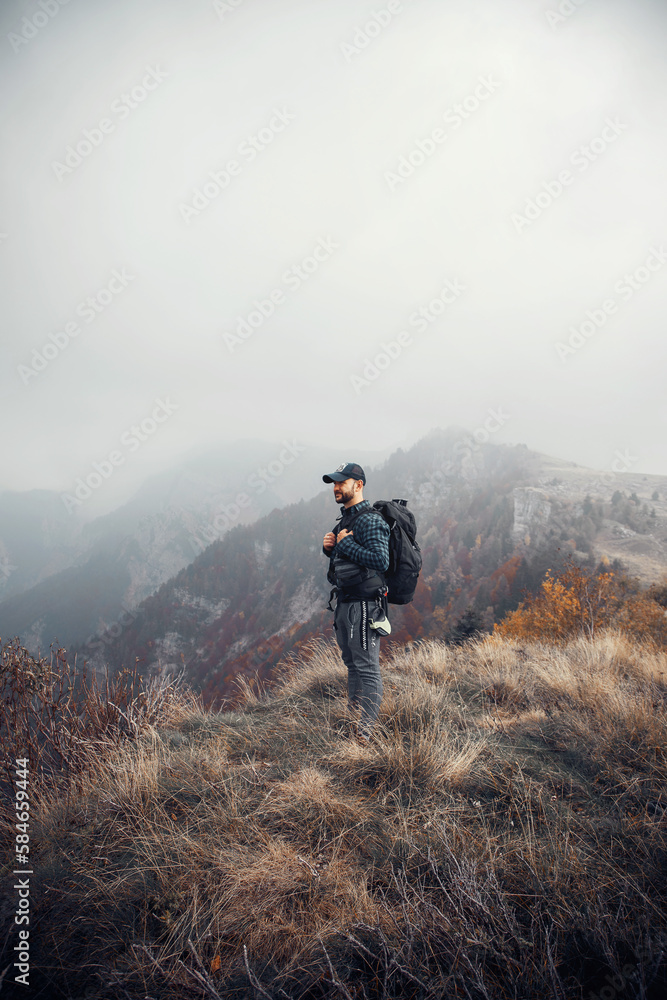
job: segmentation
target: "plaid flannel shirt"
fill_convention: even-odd
[[[389,566],[389,544],[390,528],[381,515],[375,513],[373,517],[361,516],[364,511],[373,509],[368,500],[364,500],[344,510],[340,523],[340,529],[348,527],[354,534],[339,541],[329,553],[322,549],[328,557],[338,554],[362,566],[385,573]]]

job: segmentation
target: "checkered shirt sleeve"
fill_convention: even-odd
[[[381,515],[374,514],[360,514],[352,524],[353,536],[348,536],[338,542],[336,547],[342,555],[360,565],[384,572],[389,568],[389,544],[390,528]]]

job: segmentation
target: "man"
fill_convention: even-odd
[[[373,625],[375,619],[383,618],[382,598],[385,588],[384,574],[389,566],[389,527],[381,515],[375,512],[363,495],[366,478],[363,470],[356,462],[340,465],[335,472],[323,476],[324,483],[333,483],[334,500],[344,508],[337,527],[323,537],[323,552],[331,559],[327,577],[337,597],[334,619],[334,629],[343,660],[348,669],[348,703],[351,714],[361,710],[357,736],[361,742],[367,742],[378,715],[383,693],[379,662],[380,637]]]

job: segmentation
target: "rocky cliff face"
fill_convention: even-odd
[[[518,487],[513,490],[514,512],[514,519],[512,531],[512,538],[516,545],[522,543],[526,545],[535,544],[543,535],[551,515],[552,506],[547,496],[542,490],[531,487]]]

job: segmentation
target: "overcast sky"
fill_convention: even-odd
[[[113,496],[129,494],[145,473],[167,468],[190,452],[247,437],[340,447],[340,460],[411,444],[433,427],[455,425],[605,470],[618,449],[633,455],[634,471],[667,473],[665,371],[667,300],[667,62],[667,8],[654,0],[310,0],[25,0],[4,0],[0,15],[0,100],[4,146],[0,192],[0,272],[2,283],[2,489],[46,488],[65,491],[114,453]]]

